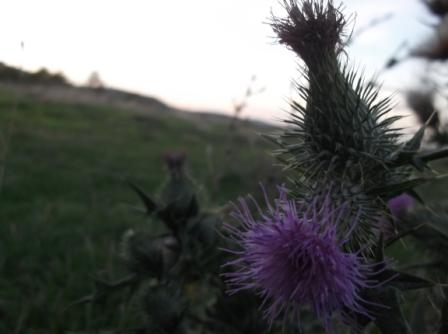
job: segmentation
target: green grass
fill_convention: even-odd
[[[156,111],[142,112],[76,104],[51,102],[7,91],[0,91],[0,166],[4,171],[0,192],[0,333],[60,333],[107,328],[121,328],[132,323],[135,312],[117,299],[101,307],[79,306],[63,311],[68,304],[92,291],[92,277],[117,278],[124,272],[118,256],[119,240],[125,230],[149,223],[131,209],[131,205],[139,205],[138,200],[123,181],[130,178],[153,194],[160,186],[165,177],[163,154],[172,150],[187,152],[190,175],[203,187],[202,196],[209,206],[221,206],[237,196],[255,190],[259,181],[275,183],[278,177],[271,158],[267,154],[269,148],[265,140],[254,134],[254,127],[232,131],[226,123],[196,124],[192,121]]]
[[[120,293],[102,305],[79,305],[66,310],[67,305],[92,292],[93,276],[112,281],[126,274],[119,256],[119,245],[123,233],[129,228],[151,228],[150,223],[133,209],[140,204],[137,198],[124,181],[129,178],[152,194],[157,193],[166,178],[163,155],[171,151],[186,151],[189,174],[200,187],[200,200],[208,208],[221,207],[241,194],[259,192],[259,181],[269,185],[281,183],[281,173],[273,166],[274,162],[269,153],[272,148],[256,133],[269,131],[252,125],[244,125],[233,131],[225,121],[219,122],[200,121],[198,117],[179,117],[170,111],[150,110],[146,112],[72,103],[53,102],[1,88],[0,93],[0,161],[0,181],[0,333],[91,333],[98,328],[121,329],[135,326],[139,312]],[[420,188],[420,193],[429,203],[442,202],[447,198],[447,181],[439,181]],[[402,263],[416,263],[417,257],[411,242],[407,241],[405,248],[401,242],[387,252]],[[446,170],[446,161],[437,165],[439,170]]]

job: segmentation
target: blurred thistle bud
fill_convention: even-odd
[[[188,254],[188,259],[196,268],[200,268],[200,270],[207,268],[214,271],[218,272],[221,264],[217,255],[220,251],[218,249],[220,240],[220,236],[218,233],[218,229],[220,222],[216,216],[205,214],[194,220],[187,226],[187,232],[184,236],[183,241],[183,250],[185,254]]]
[[[441,17],[445,16],[448,12],[448,0],[423,0],[424,3],[433,14]]]
[[[158,237],[154,237],[148,234],[142,233],[134,233],[131,229],[124,234],[122,245],[122,256],[128,269],[135,274],[159,278],[163,277],[164,273],[174,264],[178,256],[178,245],[176,239],[170,236]]]
[[[406,101],[408,105],[414,112],[418,118],[421,124],[427,123],[427,126],[437,132],[440,124],[439,114],[436,110],[434,103],[434,89],[428,88],[430,89],[412,90],[407,92],[406,97]]]
[[[204,250],[209,251],[214,249],[219,240],[219,237],[217,233],[217,229],[220,222],[216,216],[210,215],[205,215],[200,219],[196,220],[189,230],[189,234],[199,243]]]
[[[196,198],[195,189],[193,182],[185,172],[184,167],[186,157],[185,153],[169,153],[164,156],[170,173],[169,178],[162,190],[161,195],[161,199],[164,204],[164,208],[158,212],[158,216],[172,229],[176,231],[184,226],[188,220],[196,216],[200,212]]]
[[[178,178],[182,177],[183,173],[183,170],[186,159],[186,154],[183,152],[169,152],[171,153],[166,153],[164,157],[165,161],[172,178]]]
[[[419,45],[410,50],[409,55],[412,57],[417,57],[435,61],[443,61],[448,59],[448,16],[445,16],[437,25],[434,30],[434,32]]]

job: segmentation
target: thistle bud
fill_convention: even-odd
[[[287,15],[286,19],[273,19],[273,29],[277,34],[280,42],[285,44],[304,60],[306,67],[303,71],[309,85],[298,85],[298,89],[304,103],[292,101],[292,119],[286,121],[290,126],[283,134],[274,138],[280,148],[277,153],[290,169],[297,171],[302,177],[296,182],[312,192],[306,195],[312,198],[322,192],[327,192],[331,183],[335,199],[338,204],[348,202],[352,204],[352,213],[361,212],[357,231],[353,235],[361,244],[368,240],[377,228],[376,223],[381,215],[390,194],[377,195],[373,189],[388,187],[392,184],[403,181],[407,177],[400,168],[391,168],[388,164],[391,158],[398,149],[397,138],[401,134],[391,126],[401,117],[385,117],[390,110],[388,98],[378,99],[379,91],[372,83],[367,84],[340,59],[340,55],[343,51],[346,21],[340,7],[335,7],[332,1],[292,0],[285,3]],[[350,228],[350,224],[340,224],[344,235]],[[347,220],[353,219],[352,214]]]
[[[182,177],[183,173],[184,164],[186,159],[186,154],[183,152],[171,152],[166,154],[165,155],[165,161],[172,178],[176,179]]]
[[[170,228],[176,231],[183,228],[189,219],[193,218],[198,214],[199,210],[198,204],[196,199],[195,188],[193,182],[185,172],[184,167],[186,157],[185,153],[178,153],[177,152],[165,154],[165,159],[169,172],[169,177],[162,190],[161,197],[164,207],[159,213],[159,218],[165,221]]]
[[[178,246],[175,239],[171,237],[159,237],[157,238],[147,234],[141,233],[137,234],[132,231],[127,231],[123,237],[122,246],[122,256],[128,269],[135,274],[159,278],[163,276],[166,270],[168,270],[176,261],[179,255],[177,250]]]
[[[306,103],[305,107],[298,102],[291,102],[294,112],[292,120],[288,121],[293,127],[277,140],[282,148],[279,154],[287,154],[289,166],[303,172],[307,178],[320,179],[325,175],[331,174],[340,179],[348,178],[352,183],[364,186],[387,182],[390,177],[382,166],[387,157],[397,148],[395,140],[398,134],[391,130],[390,126],[396,118],[380,119],[389,111],[388,100],[377,100],[378,92],[371,84],[364,87],[362,80],[345,65],[341,64],[338,56],[343,50],[343,33],[346,22],[339,8],[334,6],[332,1],[319,1],[303,0],[286,3],[288,18],[274,20],[273,27],[279,38],[280,42],[288,45],[304,60],[307,67],[305,73],[309,82],[308,87],[299,85],[298,89]]]

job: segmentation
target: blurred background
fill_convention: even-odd
[[[297,97],[293,82],[300,79],[300,62],[291,52],[277,44],[269,23],[273,13],[283,17],[282,2],[271,0],[186,1],[90,0],[67,1],[45,0],[17,0],[1,2],[0,42],[0,333],[83,333],[103,327],[126,328],[134,323],[132,306],[114,300],[99,311],[90,305],[66,308],[93,288],[92,276],[108,280],[121,276],[126,272],[120,259],[121,236],[130,229],[154,228],[140,212],[139,200],[127,183],[137,184],[158,199],[173,176],[169,156],[185,157],[185,174],[194,186],[203,209],[218,215],[225,213],[229,202],[241,195],[259,192],[259,182],[269,188],[286,181],[287,177],[272,157],[273,145],[261,135],[277,131],[288,116],[290,98]],[[394,112],[406,116],[399,124],[405,133],[411,133],[434,112],[446,109],[445,81],[447,68],[444,62],[448,56],[447,4],[443,0],[440,8],[418,0],[344,0],[344,13],[352,13],[346,58],[353,67],[382,86],[381,96],[393,95]],[[438,112],[430,125],[426,146],[445,145],[444,113]],[[440,182],[426,192],[428,199],[440,197],[446,185]]]
[[[224,2],[196,0],[188,1],[87,1],[65,2],[46,0],[37,2],[20,0],[5,2],[3,6],[4,17],[0,25],[3,32],[0,44],[4,63],[32,72],[44,68],[51,72],[63,74],[68,81],[76,85],[98,84],[154,97],[176,107],[195,111],[204,110],[232,114],[236,101],[240,100],[252,78],[257,78],[254,87],[265,90],[252,98],[244,113],[248,117],[272,122],[284,118],[283,109],[287,108],[287,99],[291,93],[290,81],[297,76],[297,63],[292,53],[277,45],[269,24],[271,13],[282,13],[281,2],[266,0],[228,1]],[[354,39],[349,49],[349,55],[354,66],[364,69],[367,76],[379,76],[379,80],[385,83],[387,93],[404,89],[403,84],[410,85],[415,84],[421,62],[412,61],[386,73],[382,71],[385,64],[402,43],[413,48],[431,33],[435,20],[421,1],[347,0],[344,4],[347,14],[351,14]]]

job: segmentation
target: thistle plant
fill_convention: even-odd
[[[267,327],[258,310],[258,298],[248,294],[230,297],[225,294],[225,286],[220,277],[220,265],[227,260],[220,248],[225,246],[225,240],[221,238],[219,232],[220,221],[218,212],[210,212],[202,209],[199,204],[196,185],[185,171],[186,154],[180,153],[169,153],[165,157],[169,177],[157,197],[148,195],[146,191],[132,181],[128,183],[142,202],[144,215],[149,219],[150,225],[145,228],[131,229],[125,231],[121,242],[120,256],[128,275],[115,281],[107,281],[96,279],[93,293],[74,302],[70,306],[89,303],[94,305],[105,304],[112,298],[119,301],[120,305],[133,305],[132,320],[127,329],[117,328],[107,333],[164,334],[214,333],[232,334],[236,333],[257,334],[264,333]],[[121,292],[121,301],[117,297],[117,292]],[[114,303],[113,308],[119,308]]]
[[[294,176],[287,195],[283,189],[272,206],[267,200],[267,210],[254,205],[259,215],[254,216],[245,201],[241,201],[234,214],[238,225],[227,224],[228,233],[235,244],[235,259],[227,263],[225,277],[232,293],[242,290],[254,290],[262,297],[265,316],[271,323],[280,318],[299,317],[301,308],[312,309],[328,334],[334,330],[333,315],[339,314],[341,320],[355,332],[361,332],[373,321],[382,333],[411,333],[399,303],[400,291],[433,286],[430,281],[395,270],[392,260],[385,258],[384,248],[401,239],[400,234],[383,236],[384,224],[392,227],[400,217],[394,217],[398,201],[412,197],[421,201],[414,187],[441,177],[432,172],[429,162],[448,156],[446,150],[419,153],[427,123],[409,140],[403,142],[400,130],[394,124],[401,116],[390,116],[391,106],[390,98],[381,98],[379,88],[350,68],[344,48],[348,41],[348,20],[339,7],[330,0],[284,0],[286,18],[273,17],[272,26],[280,42],[294,52],[304,62],[300,72],[308,84],[296,84],[302,101],[291,101],[292,111],[285,131],[269,137],[278,145],[277,157]]]

